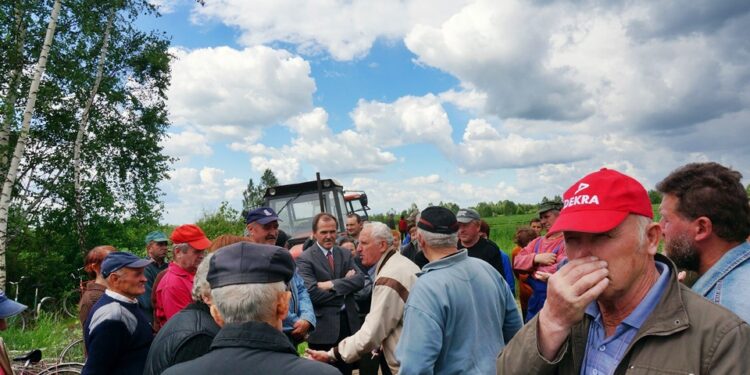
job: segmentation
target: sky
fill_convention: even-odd
[[[641,1],[353,0],[206,0],[204,7],[191,0],[154,0],[163,16],[140,18],[137,28],[165,30],[172,37],[172,83],[167,96],[171,124],[162,146],[167,154],[177,159],[164,183],[164,221],[171,224],[194,222],[204,213],[216,210],[223,200],[241,210],[242,193],[250,177],[257,182],[264,169],[271,168],[282,184],[315,179],[315,173],[341,181],[346,190],[366,190],[373,213],[403,210],[415,202],[420,208],[443,201],[470,207],[481,201],[509,200],[536,204],[544,196],[560,195],[578,179],[605,166],[633,176],[649,189],[676,168],[690,162],[715,161],[750,175],[750,2],[744,0]]]

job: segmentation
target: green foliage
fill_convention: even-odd
[[[661,193],[653,189],[648,191],[648,194],[651,204],[660,204],[662,200],[662,195]]]
[[[243,193],[243,212],[246,212],[263,205],[265,192],[267,188],[279,185],[279,182],[271,169],[265,169],[263,174],[260,179],[260,183],[256,186],[252,178],[250,178],[246,189]]]
[[[224,234],[237,235],[242,235],[245,227],[245,223],[238,211],[229,206],[228,202],[222,202],[218,210],[211,212],[203,212],[202,216],[196,223],[205,233],[209,239],[214,239],[219,236]]]
[[[42,283],[45,295],[59,295],[75,285],[67,275],[82,266],[83,252],[94,246],[107,244],[142,255],[144,251],[143,237],[150,231],[158,229],[162,206],[158,183],[166,178],[171,160],[163,154],[161,144],[168,126],[165,97],[170,78],[169,39],[162,34],[138,31],[131,26],[137,18],[155,10],[146,0],[72,0],[64,2],[44,79],[40,87],[28,145],[21,164],[10,210],[7,257],[8,280],[15,281],[23,275],[29,277],[29,284]],[[2,2],[0,9],[0,87],[9,87],[4,80],[15,67],[29,72],[39,53],[51,5],[50,1],[36,2],[20,1]],[[85,249],[78,247],[76,231],[72,155],[81,112],[90,94],[108,14],[114,5],[118,10],[104,67],[104,76],[90,116],[89,125],[81,150]],[[15,98],[0,90],[0,97],[3,101],[3,120],[10,119],[10,150],[15,146],[20,118],[31,77],[26,73],[21,78]],[[15,56],[12,42],[19,32],[11,27],[17,4],[22,11],[26,35],[21,56]]]

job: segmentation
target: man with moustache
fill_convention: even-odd
[[[283,332],[291,339],[294,344],[300,343],[306,339],[308,332],[314,329],[316,323],[315,312],[309,295],[306,289],[304,281],[295,268],[290,284],[291,298],[289,305],[289,311],[283,322]],[[273,209],[269,207],[260,207],[247,213],[246,218],[246,229],[247,237],[251,238],[254,243],[272,245],[276,245],[277,237],[279,232],[278,225],[279,218]]]
[[[692,286],[692,290],[712,301],[728,308],[743,318],[746,322],[750,322],[750,302],[746,289],[750,284],[750,244],[746,240],[750,232],[750,207],[747,194],[741,183],[742,176],[739,172],[713,162],[688,164],[677,169],[657,185],[657,189],[664,194],[660,207],[661,223],[664,236],[666,254],[674,261],[679,268],[697,272],[700,277]]]
[[[336,239],[337,225],[336,218],[328,213],[319,213],[314,217],[312,226],[315,243],[304,251],[297,259],[297,266],[300,274],[304,280],[315,310],[317,321],[316,329],[310,335],[308,341],[310,349],[327,351],[335,346],[345,338],[356,332],[360,327],[354,293],[364,287],[365,278],[363,274],[355,270],[354,263],[351,252],[334,245]],[[352,366],[342,362],[336,362],[336,366],[344,375],[351,374]]]
[[[660,225],[652,222],[653,214],[648,194],[639,182],[614,170],[603,169],[583,177],[564,193],[565,205],[549,233],[563,233],[570,262],[549,278],[546,302],[537,316],[524,326],[500,355],[497,362],[497,374],[623,374],[627,373],[712,374],[750,374],[750,359],[747,355],[750,341],[750,326],[730,311],[711,303],[688,289],[677,280],[677,271],[669,259],[656,252],[662,235]]]

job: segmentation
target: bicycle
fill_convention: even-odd
[[[83,363],[56,363],[51,365],[47,365],[42,362],[42,353],[40,349],[35,349],[24,355],[13,358],[12,370],[14,375],[67,375],[80,374],[83,367]],[[14,364],[17,362],[21,362],[24,364]]]
[[[84,340],[81,338],[75,340],[69,344],[62,350],[57,362],[58,364],[67,363],[85,363],[85,359]]]
[[[24,331],[26,327],[26,318],[24,313],[21,313],[7,319],[8,327],[14,327],[21,331]],[[10,285],[15,287],[14,301],[18,302],[20,284],[23,280],[27,278],[26,276],[22,276],[17,282],[9,281]]]
[[[84,268],[82,267],[76,270],[76,273],[71,272],[69,275],[72,279],[77,281],[77,287],[74,289],[66,293],[63,298],[62,305],[63,312],[68,316],[72,318],[78,318],[78,304],[82,295],[85,291],[87,282],[81,274],[81,272]]]
[[[28,309],[22,313],[8,319],[9,326],[14,327],[23,332],[32,321],[36,321],[39,319],[42,310],[44,306],[48,305],[54,301],[54,298],[49,296],[45,296],[39,299],[39,290],[42,285],[40,284],[34,284],[35,291],[34,296],[34,302],[31,306],[33,310],[29,311]],[[26,276],[22,276],[18,282],[9,282],[16,287],[15,296],[16,303],[18,302],[18,298],[21,281],[26,278]]]

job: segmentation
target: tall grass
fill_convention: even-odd
[[[82,337],[82,332],[80,324],[76,318],[70,318],[62,320],[58,319],[55,314],[43,312],[38,320],[30,322],[24,331],[20,331],[17,327],[9,327],[8,330],[2,332],[2,337],[10,351],[11,356],[19,355],[35,349],[41,349],[44,358],[57,358],[65,347],[73,341]]]

